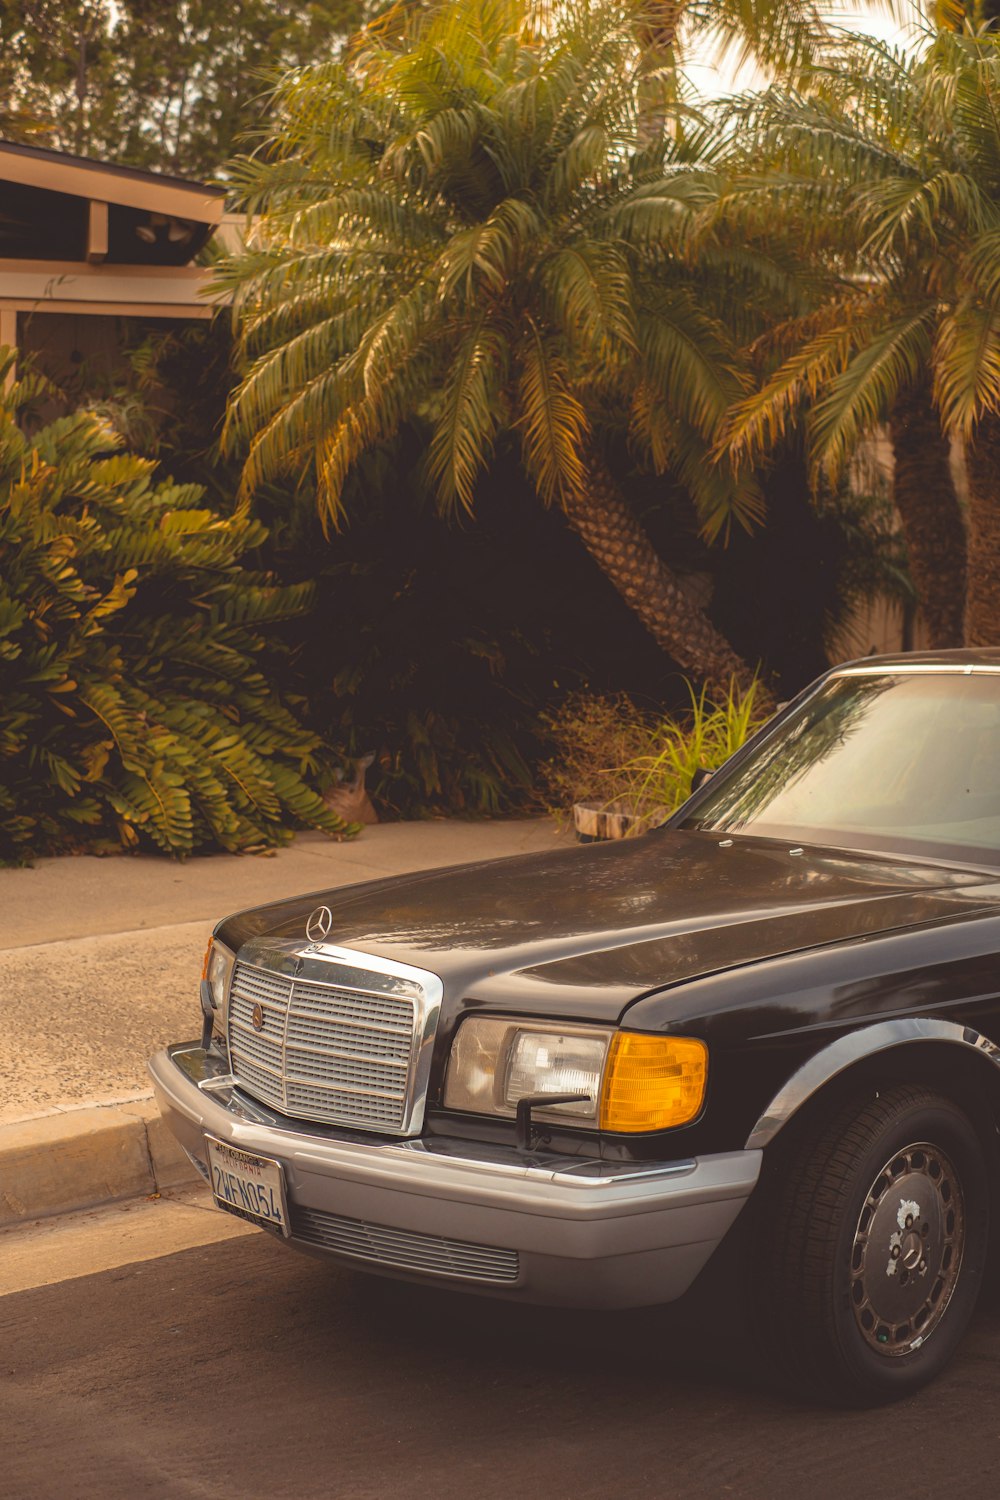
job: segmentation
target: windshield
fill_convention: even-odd
[[[832,678],[734,770],[721,769],[713,779],[707,797],[679,826],[726,834],[748,833],[847,847],[972,860],[979,863],[1000,862],[1000,675],[900,674]]]

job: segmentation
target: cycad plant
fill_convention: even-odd
[[[833,473],[844,469],[865,434],[888,422],[896,455],[896,497],[924,610],[937,645],[995,644],[1000,637],[1000,187],[1000,44],[990,35],[942,33],[919,55],[906,55],[864,38],[847,47],[805,96],[774,88],[751,104],[747,122],[755,158],[771,161],[770,172],[748,174],[730,201],[729,212],[791,223],[829,276],[826,298],[810,314],[783,327],[784,354],[756,394],[738,404],[727,441],[730,454],[752,461],[808,409],[814,459]],[[946,441],[957,437],[965,446],[969,483],[967,591],[963,526],[949,471]],[[965,594],[964,624],[957,608]]]
[[[354,832],[326,807],[313,782],[332,775],[332,754],[296,717],[295,704],[275,683],[288,665],[273,627],[310,607],[311,585],[278,586],[272,578],[244,568],[240,561],[267,533],[244,514],[224,515],[207,507],[200,487],[155,481],[152,463],[125,452],[110,428],[88,412],[65,416],[29,435],[16,422],[19,406],[34,390],[30,377],[0,398],[0,863],[68,849],[151,846],[179,856],[206,845],[237,852],[284,841],[298,823],[339,835]],[[0,361],[0,390],[11,365]]]
[[[345,478],[364,451],[391,438],[406,420],[427,424],[427,471],[442,508],[472,513],[477,485],[503,429],[517,433],[524,465],[542,504],[554,504],[656,640],[698,679],[719,685],[753,676],[656,551],[616,483],[602,450],[603,429],[618,422],[644,460],[682,477],[712,535],[757,513],[757,487],[710,460],[727,411],[747,388],[736,343],[715,308],[730,289],[726,267],[695,251],[691,233],[716,184],[699,136],[678,128],[650,139],[640,124],[639,84],[651,88],[629,5],[571,0],[555,9],[520,0],[448,0],[412,21],[405,33],[369,28],[345,65],[324,64],[285,79],[274,97],[275,136],[238,169],[243,201],[256,216],[252,248],[229,262],[219,281],[234,294],[246,371],[230,408],[226,440],[247,447],[245,491],[281,470],[314,464],[320,505],[329,521],[339,521]]]

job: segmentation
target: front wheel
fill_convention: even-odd
[[[976,1306],[988,1254],[990,1190],[984,1149],[972,1121],[951,1100],[922,1086],[902,1085],[853,1101],[832,1120],[803,1133],[783,1171],[763,1197],[754,1259],[756,1303],[780,1372],[825,1397],[855,1405],[872,1405],[906,1396],[937,1375],[954,1353]]]

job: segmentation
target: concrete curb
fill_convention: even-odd
[[[152,1098],[129,1103],[89,1108],[0,1125],[0,1229],[43,1218],[188,1185],[201,1178],[161,1120]]]

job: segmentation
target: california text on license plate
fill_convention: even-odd
[[[290,1232],[283,1168],[278,1161],[234,1148],[206,1135],[213,1195],[218,1205],[227,1211],[247,1220],[280,1231],[286,1238]]]

